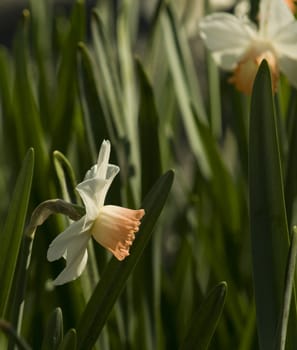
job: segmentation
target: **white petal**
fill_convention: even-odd
[[[267,38],[271,38],[273,40],[276,33],[291,22],[294,21],[294,17],[284,0],[262,0],[260,3],[260,16],[259,31],[261,35]]]
[[[84,180],[82,181],[84,181],[94,178],[96,176],[98,165],[96,164],[92,166],[91,169],[89,169],[85,175]]]
[[[282,56],[279,60],[280,70],[284,73],[291,84],[296,88],[297,86],[297,67],[296,60],[286,56]]]
[[[274,45],[276,50],[279,55],[279,56],[284,55],[293,58],[297,59],[297,22],[295,21],[293,22],[292,22],[277,33],[274,39]]]
[[[99,151],[98,160],[97,164],[92,167],[86,174],[84,181],[78,184],[76,188],[80,195],[84,203],[86,210],[86,220],[94,220],[96,217],[100,208],[103,206],[107,192],[114,178],[119,171],[119,167],[115,165],[109,164],[110,148],[110,141],[104,140]]]
[[[108,140],[104,140],[102,143],[99,153],[97,163],[97,176],[101,178],[105,178],[109,161],[110,153],[110,147],[111,149],[110,143]]]
[[[119,173],[120,169],[118,166],[111,164],[109,164],[107,169],[106,178],[111,183],[116,175]]]
[[[209,50],[213,52],[214,60],[223,68],[229,70],[234,68],[238,60],[250,43],[252,38],[256,36],[256,33],[250,25],[230,14],[224,13],[215,13],[204,18],[200,23],[201,36]]]
[[[74,280],[80,276],[85,268],[88,258],[87,247],[89,240],[90,236],[88,233],[84,233],[71,242],[67,250],[67,255],[66,266],[62,272],[58,276],[54,281],[54,285],[60,285]]]
[[[96,217],[100,208],[103,206],[107,192],[114,178],[119,171],[119,167],[114,165],[108,165],[105,176],[107,177],[105,179],[97,177],[83,181],[82,183],[78,184],[76,188],[80,195],[84,203],[86,210],[87,220],[94,220]]]
[[[87,260],[87,245],[89,240],[91,236],[88,230],[83,230],[84,220],[85,222],[85,217],[82,217],[79,221],[72,223],[66,230],[56,237],[56,239],[51,243],[47,253],[47,257],[49,261],[57,260],[62,257],[66,258],[66,266],[65,268],[56,279],[53,283],[56,285],[65,283],[75,279],[80,275],[85,267]]]
[[[94,220],[98,213],[98,211],[102,206],[104,202],[106,194],[111,184],[108,180],[102,179],[93,178],[93,179],[86,180],[79,184],[78,184],[76,188],[80,195],[84,203],[86,211],[86,216],[88,220]]]
[[[82,217],[81,219],[75,222],[74,222],[66,228],[66,230],[59,234],[51,243],[48,249],[47,254],[47,258],[49,261],[53,261],[59,259],[64,256],[71,241],[75,239],[79,235],[83,232],[83,227],[85,219],[85,217]]]

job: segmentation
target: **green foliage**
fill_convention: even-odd
[[[133,246],[133,250],[129,259],[122,263],[113,258],[106,267],[102,276],[87,306],[78,326],[78,349],[91,349],[104,325],[114,303],[122,290],[127,279],[140,257],[152,233],[156,221],[164,205],[172,185],[174,176],[172,171],[166,172],[154,186],[151,191],[144,200],[142,207],[146,213],[141,226],[141,230],[137,234],[138,237]]]
[[[47,320],[46,330],[43,338],[42,349],[42,350],[57,349],[59,345],[63,339],[63,318],[61,309],[57,308],[50,314],[48,321]]]
[[[234,349],[247,350],[294,349],[296,341],[296,297],[295,293],[296,227],[297,164],[295,160],[297,147],[296,90],[282,77],[276,94],[272,93],[269,68],[266,62],[262,63],[257,74],[251,99],[236,92],[203,48],[198,36],[196,12],[192,8],[197,1],[159,1],[154,5],[139,0],[99,1],[90,9],[87,1],[79,0],[65,9],[53,6],[51,1],[29,0],[29,8],[22,11],[11,47],[0,47],[0,144],[0,216],[3,222],[0,234],[0,348],[47,349],[111,349]],[[120,171],[106,196],[106,203],[131,208],[144,208],[146,212],[128,258],[121,262],[112,257],[93,239],[88,244],[88,262],[84,272],[76,281],[55,288],[51,282],[64,266],[62,261],[50,263],[45,259],[49,243],[74,220],[85,214],[82,201],[75,188],[97,159],[99,146],[104,138],[111,141],[111,163],[119,165]],[[29,217],[41,202],[47,222],[37,222],[32,233]],[[47,210],[45,204],[57,205],[68,201],[78,217],[69,216],[63,209]],[[255,20],[259,1],[251,0],[250,16]],[[207,0],[204,8],[212,11]],[[195,27],[191,22],[195,16]]]
[[[181,347],[181,350],[194,349],[194,348],[200,350],[207,349],[212,337],[223,309],[227,291],[227,284],[223,282],[217,286],[208,294],[203,302],[196,311],[191,320],[189,327],[189,331]]]
[[[259,338],[261,349],[273,349],[276,335],[276,330],[281,312],[282,298],[284,291],[285,272],[289,247],[289,238],[285,207],[278,132],[273,100],[269,66],[264,61],[260,67],[256,78],[251,102],[249,164],[249,195],[250,217],[253,263],[253,269]],[[293,314],[290,325],[295,329],[296,315]],[[294,342],[292,341],[288,348],[294,348]]]
[[[1,233],[1,263],[0,267],[1,275],[0,310],[0,314],[3,318],[5,315],[16,267],[18,255],[21,244],[29,200],[32,181],[34,162],[34,152],[32,148],[28,152],[17,180],[11,200],[5,224]]]

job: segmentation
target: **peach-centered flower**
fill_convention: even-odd
[[[259,21],[259,26],[257,29],[254,24],[245,18],[239,18],[233,15],[226,13],[215,13],[205,17],[200,23],[200,30],[201,36],[219,66],[226,70],[233,71],[233,74],[230,80],[239,90],[245,93],[250,94],[252,90],[254,80],[257,70],[263,59],[266,59],[270,67],[272,77],[273,89],[276,90],[280,72],[284,73],[289,81],[293,86],[297,87],[297,43],[296,39],[297,31],[297,23],[292,13],[284,0],[261,0],[260,4]]]
[[[61,234],[56,237],[50,245],[47,254],[48,261],[53,261],[64,257],[66,260],[66,265],[64,269],[54,281],[54,285],[60,285],[73,280],[80,276],[86,265],[88,256],[87,247],[90,238],[92,237],[101,245],[107,249],[119,260],[123,260],[129,255],[129,251],[135,238],[135,234],[139,229],[141,220],[145,213],[143,209],[136,210],[110,205],[104,205],[105,198],[108,190],[114,178],[119,171],[119,167],[108,163],[110,154],[110,145],[109,141],[103,141],[99,154],[97,164],[92,167],[86,174],[84,181],[78,184],[76,188],[80,195],[85,205],[86,213],[81,219],[73,223],[69,226]]]
[[[294,14],[296,13],[296,0],[285,0],[285,1],[287,5]]]

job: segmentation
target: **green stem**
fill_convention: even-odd
[[[15,330],[11,325],[11,324],[6,321],[2,319],[0,319],[0,328],[7,336],[9,338],[13,339],[13,340],[16,346],[17,344],[18,349],[23,350],[31,350],[31,347],[21,338],[20,338]]]
[[[32,214],[31,219],[26,231],[26,236],[34,237],[37,227],[43,224],[46,219],[51,215],[56,213],[60,213],[66,215],[71,219],[75,221],[79,220],[84,214],[84,209],[77,205],[64,201],[60,199],[54,199],[48,200],[43,202],[39,205],[35,209]]]

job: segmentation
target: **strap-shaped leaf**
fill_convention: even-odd
[[[142,221],[141,228],[137,235],[137,237],[131,250],[131,255],[125,261],[119,262],[113,257],[107,266],[80,320],[77,330],[78,336],[78,349],[84,350],[91,349],[99,335],[116,300],[123,289],[128,278],[138,261],[151,236],[156,221],[159,216],[164,205],[172,185],[174,176],[173,171],[168,171],[159,179],[145,199],[142,206],[146,213]]]
[[[249,139],[249,191],[250,225],[255,296],[256,302],[257,323],[260,347],[262,349],[272,349],[275,341],[278,321],[280,317],[285,278],[286,264],[289,248],[289,239],[284,199],[282,174],[278,141],[278,134],[269,67],[265,60],[260,67],[255,80],[251,103]],[[295,320],[290,320],[290,327],[296,327]],[[287,334],[290,338],[290,329]]]
[[[113,145],[115,143],[114,132],[114,127],[108,117],[107,108],[104,103],[104,99],[98,90],[97,85],[101,80],[97,78],[96,67],[93,56],[90,51],[84,43],[80,43],[79,48],[77,62],[78,60],[78,79],[79,95],[84,121],[84,125],[89,147],[93,160],[96,161],[97,155],[97,150],[96,141],[98,140],[105,139],[108,135]]]
[[[180,350],[190,350],[194,349],[199,350],[203,350],[207,349],[214,333],[221,315],[225,302],[227,290],[227,284],[224,282],[222,282],[214,288],[210,292],[197,310],[194,314],[190,322],[188,333],[185,338]]]
[[[53,160],[56,172],[61,189],[63,199],[70,202],[71,200],[77,203],[81,203],[80,198],[74,190],[77,184],[75,174],[71,165],[69,161],[64,154],[58,151],[53,151]]]
[[[16,331],[12,326],[12,325],[5,320],[0,319],[0,331],[4,333],[11,341],[13,345],[16,345],[19,350],[31,350],[31,348],[26,342],[26,341],[19,336]],[[0,337],[0,343],[1,349],[7,348],[5,343],[5,345],[4,346],[3,338]]]
[[[56,308],[50,315],[48,319],[45,333],[43,338],[42,349],[43,350],[53,350],[57,349],[63,338],[63,318],[62,311],[60,308]]]
[[[159,177],[161,173],[161,159],[159,139],[159,119],[154,96],[151,84],[142,65],[138,59],[136,64],[138,75],[141,95],[139,111],[139,126],[140,140],[141,154],[142,180],[142,191],[146,194],[152,185]]]
[[[290,310],[291,303],[294,283],[294,277],[296,265],[297,249],[297,229],[295,225],[292,232],[291,242],[287,264],[286,277],[284,292],[284,296],[282,309],[282,313],[280,318],[279,331],[279,336],[276,342],[276,348],[281,350],[285,350],[286,345],[287,329],[289,320]]]
[[[64,44],[59,67],[58,76],[57,93],[55,97],[55,112],[52,117],[52,125],[54,132],[54,138],[52,143],[54,147],[60,150],[64,150],[67,146],[72,134],[73,130],[72,126],[74,113],[76,107],[74,102],[75,100],[76,77],[74,73],[76,70],[76,61],[74,58],[77,53],[77,43],[84,39],[85,31],[85,23],[86,17],[84,0],[76,0],[76,1],[71,14],[71,26],[66,40]]]
[[[11,203],[5,225],[0,234],[1,245],[0,246],[0,286],[1,284],[0,293],[0,315],[4,315],[9,296],[16,265],[19,250],[22,238],[30,193],[33,173],[34,161],[34,149],[29,149],[23,163],[22,168],[18,177],[14,192],[11,201]]]
[[[74,350],[76,349],[77,339],[76,330],[74,329],[70,329],[66,334],[58,349],[59,350]]]
[[[201,122],[205,122],[206,119],[202,103],[198,102],[199,91],[197,82],[193,83],[193,77],[196,75],[189,71],[189,62],[191,62],[191,57],[185,53],[187,43],[185,38],[182,39],[180,35],[182,31],[180,27],[179,28],[172,9],[168,4],[160,16],[160,21],[164,35],[164,43],[167,55],[170,71],[173,81],[177,99],[183,120],[186,134],[193,153],[198,161],[201,172],[207,179],[210,175],[210,170],[204,147],[200,139],[196,123],[195,116],[199,117]],[[193,91],[195,91],[195,97],[191,96]],[[194,107],[195,115],[192,110],[192,105]]]

